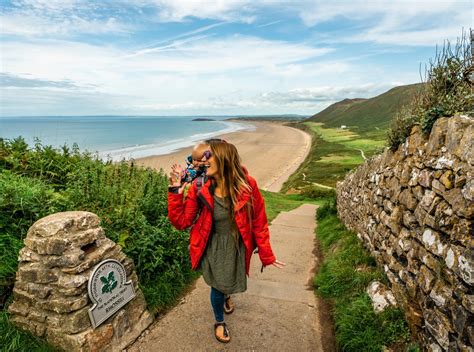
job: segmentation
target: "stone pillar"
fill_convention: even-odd
[[[11,321],[18,326],[46,339],[53,346],[69,351],[113,351],[123,349],[137,338],[152,322],[153,318],[147,310],[143,294],[138,287],[138,280],[132,260],[128,258],[114,242],[105,237],[103,229],[99,226],[100,220],[94,213],[80,211],[53,214],[37,221],[30,229],[25,240],[25,247],[20,251],[18,268],[14,290],[14,300],[9,309]],[[87,310],[93,306],[87,291],[88,279],[94,266],[105,259],[116,259],[126,268],[127,279],[132,281],[136,291],[136,297],[94,330],[91,325]]]

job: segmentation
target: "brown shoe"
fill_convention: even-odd
[[[232,301],[230,296],[227,296],[225,300],[224,307],[224,312],[227,314],[231,314],[234,310],[234,305]]]
[[[225,322],[221,322],[219,323],[215,323],[214,326],[215,332],[215,336],[217,340],[223,343],[228,343],[230,340],[230,336],[229,331]]]

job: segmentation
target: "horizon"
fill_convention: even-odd
[[[81,0],[55,1],[33,0],[4,1],[0,5],[1,28],[0,117],[85,116],[268,116],[295,115],[310,116],[343,99],[371,98],[397,86],[420,82],[420,67],[435,56],[436,46],[442,46],[445,40],[453,42],[472,26],[473,1],[420,1],[415,3],[405,0],[370,2],[359,0],[328,3],[322,1],[300,1],[256,2],[242,0],[214,3],[203,1],[152,0],[101,2]]]
[[[312,115],[293,114],[289,113],[284,113],[282,114],[272,114],[250,115],[243,115],[233,114],[225,115],[217,114],[213,115],[209,114],[197,115],[150,115],[126,114],[107,114],[85,115],[18,115],[4,116],[0,115],[0,118],[11,118],[34,117],[189,117],[193,117],[197,118],[204,117],[227,117],[231,118],[233,117],[237,118],[246,117],[275,117],[296,116],[304,118]]]

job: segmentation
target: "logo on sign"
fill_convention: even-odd
[[[112,259],[107,259],[98,264],[93,270],[90,276],[88,284],[88,293],[90,298],[94,304],[89,310],[89,315],[93,329],[97,327],[115,313],[127,303],[135,297],[135,293],[132,281],[126,281],[126,272],[124,267],[119,261]]]

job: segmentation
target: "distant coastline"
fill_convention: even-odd
[[[35,117],[13,117],[0,119],[0,138],[13,139],[22,136],[30,146],[35,145],[37,138],[41,144],[59,148],[65,145],[72,147],[76,143],[82,151],[88,151],[92,153],[97,153],[98,157],[104,160],[119,161],[123,159],[139,158],[154,155],[160,155],[167,154],[191,145],[200,140],[213,137],[222,134],[246,130],[253,130],[253,125],[245,121],[228,121],[223,117],[214,116],[210,117],[198,116],[181,117],[141,116],[71,116],[67,117],[37,116]]]

